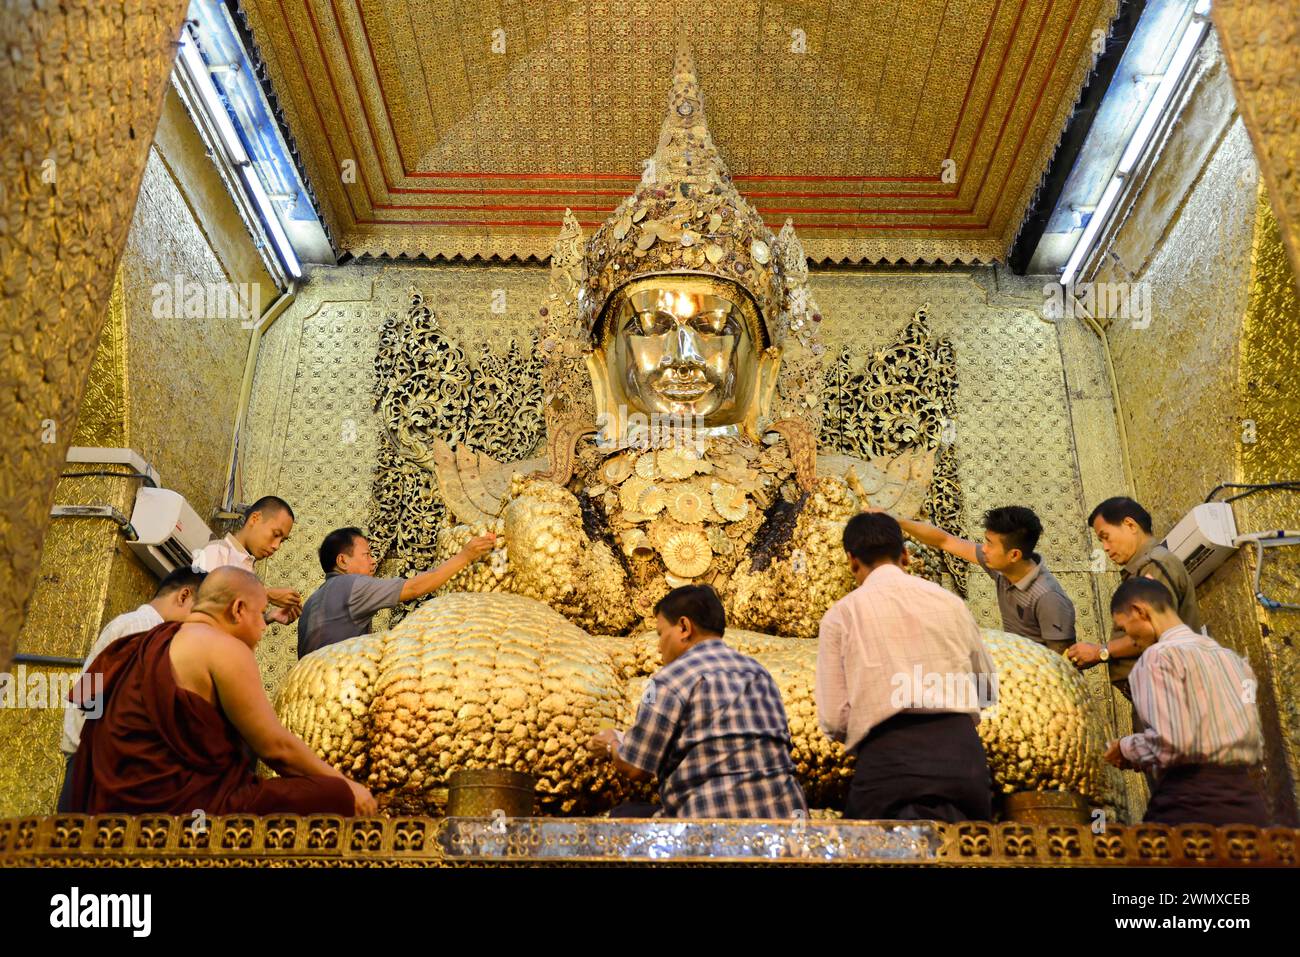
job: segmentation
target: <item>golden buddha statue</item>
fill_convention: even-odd
[[[505,465],[437,442],[433,451],[439,485],[449,509],[465,524],[445,533],[441,551],[451,554],[479,528],[503,532],[505,559],[457,578],[456,590],[506,591],[539,599],[589,631],[620,635],[648,622],[653,604],[672,587],[689,582],[710,582],[723,598],[734,625],[803,638],[814,637],[823,611],[852,585],[838,539],[844,520],[868,504],[915,514],[926,496],[934,464],[933,452],[910,451],[887,462],[817,455],[821,372],[820,314],[807,286],[807,262],[791,223],[776,237],[736,190],[709,134],[689,51],[678,54],[667,118],[643,182],[586,244],[570,213],[553,254],[551,292],[541,311],[548,454],[545,459]]]
[[[325,648],[300,662],[283,687],[278,707],[287,724],[329,761],[366,781],[388,807],[419,807],[458,768],[496,766],[534,773],[544,808],[563,812],[596,810],[621,796],[621,783],[583,745],[601,726],[630,723],[642,682],[657,666],[651,609],[673,586],[709,582],[728,611],[727,642],[765,662],[782,689],[794,739],[796,767],[814,806],[835,801],[852,770],[845,753],[819,731],[812,696],[818,622],[827,608],[854,585],[840,544],[844,522],[866,506],[919,514],[934,470],[934,451],[911,450],[886,461],[818,454],[822,370],[821,315],[809,290],[805,254],[790,222],[775,236],[737,191],[709,133],[690,52],[677,54],[667,117],[642,182],[588,241],[568,211],[552,257],[549,295],[539,311],[546,455],[510,464],[440,441],[411,455],[435,474],[446,508],[459,522],[439,533],[438,550],[449,557],[475,533],[497,531],[499,548],[391,630]],[[1045,787],[1099,793],[1101,744],[1076,671],[1026,639],[991,632],[990,646],[999,665],[1023,662],[1025,696],[1059,717],[1050,731],[1034,728],[1017,708],[982,729],[1004,790]],[[1003,674],[1004,701],[1019,679]]]

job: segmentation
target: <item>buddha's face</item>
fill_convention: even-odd
[[[682,418],[692,417],[711,426],[739,421],[752,394],[756,372],[756,356],[753,313],[741,306],[742,295],[718,284],[681,277],[655,277],[631,286],[616,302],[606,327],[605,350],[612,379],[619,385],[622,398],[633,411]]]

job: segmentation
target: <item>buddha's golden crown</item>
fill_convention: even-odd
[[[821,315],[807,287],[808,270],[805,253],[789,219],[777,236],[737,190],[708,128],[693,56],[686,41],[680,39],[674,65],[670,96],[656,151],[644,164],[644,174],[636,189],[585,242],[580,224],[568,209],[551,258],[551,290],[543,307],[540,339],[549,416],[582,417],[590,404],[565,369],[576,371],[581,353],[602,347],[596,336],[618,291],[632,281],[656,274],[705,276],[730,282],[752,300],[762,326],[759,348],[774,347],[780,352],[778,386],[769,414],[771,422],[791,417],[803,421],[814,438],[820,422]]]

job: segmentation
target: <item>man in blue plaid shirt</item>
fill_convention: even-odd
[[[769,672],[755,660],[724,644],[725,612],[715,591],[705,584],[674,588],[654,606],[663,668],[649,680],[633,726],[626,733],[604,730],[588,741],[589,750],[612,759],[618,771],[639,782],[657,776],[663,817],[720,818],[787,818],[807,816],[807,805],[793,768],[790,731],[779,691]]]

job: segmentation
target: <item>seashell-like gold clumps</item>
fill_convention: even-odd
[[[585,741],[604,726],[627,727],[634,718],[644,682],[660,665],[654,632],[614,639],[590,635],[539,601],[515,595],[454,593],[427,601],[393,629],[329,646],[300,660],[281,687],[276,706],[282,722],[330,764],[366,783],[390,812],[434,810],[450,774],[458,769],[496,767],[525,771],[537,777],[540,810],[544,813],[594,813],[626,798],[629,793],[606,761],[586,752]],[[1070,790],[1100,804],[1112,797],[1100,758],[1105,739],[1101,723],[1077,673],[1064,660],[1028,639],[987,629],[983,637],[997,667],[999,703],[986,711],[979,726],[997,791]],[[817,643],[728,628],[725,641],[757,659],[771,672],[781,692],[791,731],[796,772],[813,807],[839,806],[852,773],[852,758],[820,730],[813,696]]]

